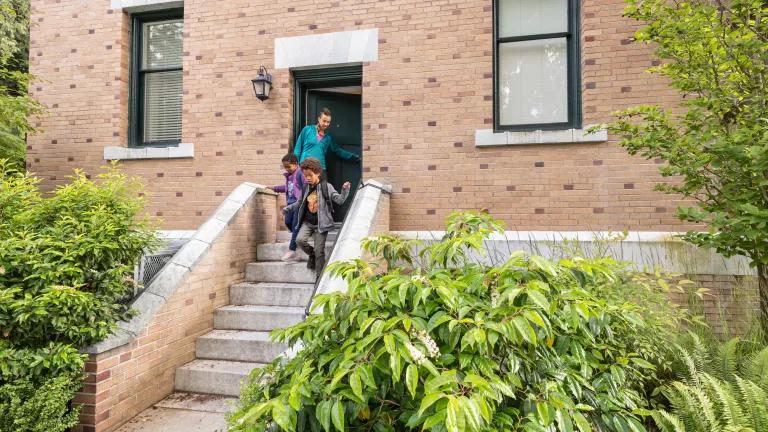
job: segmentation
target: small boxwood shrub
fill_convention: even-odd
[[[77,424],[80,407],[70,408],[69,403],[80,386],[80,378],[78,374],[62,374],[37,383],[26,379],[20,379],[13,382],[0,385],[0,432],[41,432],[62,431],[72,427]]]
[[[676,327],[676,315],[656,320],[647,310],[616,296],[601,295],[620,285],[633,282],[613,260],[569,259],[554,263],[537,256],[515,253],[498,266],[481,265],[471,258],[483,250],[483,241],[502,226],[485,214],[458,213],[449,218],[445,238],[426,247],[388,235],[366,240],[364,249],[383,260],[380,266],[359,260],[333,265],[328,271],[347,280],[347,292],[318,295],[313,306],[318,313],[293,327],[273,332],[274,339],[304,346],[291,361],[277,361],[252,373],[252,380],[243,392],[239,409],[230,416],[232,431],[284,430],[289,431],[397,431],[420,430],[445,431],[643,431],[650,384],[655,380],[657,360],[664,358],[664,340]]]

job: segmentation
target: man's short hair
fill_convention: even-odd
[[[301,164],[301,168],[312,171],[316,174],[322,174],[322,167],[319,160],[311,157],[304,160]]]
[[[288,153],[282,157],[282,163],[298,164],[298,160],[297,156],[293,153]]]
[[[325,115],[329,117],[332,115],[330,109],[326,108],[328,107],[323,107],[319,112],[317,117],[319,118],[323,115]]]

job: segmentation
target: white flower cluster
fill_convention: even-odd
[[[417,348],[410,343],[406,343],[406,347],[410,355],[414,361],[417,365],[420,365],[424,363],[426,359],[425,355]]]
[[[435,358],[440,355],[440,351],[435,341],[428,335],[426,331],[422,330],[416,333],[417,338],[424,344],[427,349],[430,358]]]
[[[497,307],[500,294],[499,293],[494,287],[491,291],[491,307],[495,308],[496,307]]]

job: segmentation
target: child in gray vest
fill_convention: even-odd
[[[333,186],[322,178],[323,171],[319,160],[314,158],[307,158],[301,164],[302,171],[306,180],[301,199],[283,209],[284,214],[298,209],[297,215],[299,228],[296,240],[298,245],[309,257],[306,267],[316,270],[316,279],[319,279],[325,264],[325,245],[328,232],[334,228],[333,211],[333,203],[341,205],[347,199],[351,185],[348,181],[343,184],[341,193],[337,192]],[[310,246],[309,241],[310,237],[314,237],[314,245]]]

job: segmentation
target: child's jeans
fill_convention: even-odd
[[[317,230],[317,226],[311,225],[307,223],[303,223],[298,231],[297,242],[298,244],[306,254],[310,256],[314,255],[315,261],[316,277],[319,278],[322,273],[325,262],[325,247],[327,235],[327,232],[322,233]],[[309,239],[314,236],[314,247],[309,245]]]
[[[286,226],[292,233],[289,248],[290,251],[297,251],[297,240],[296,242],[299,227],[295,226],[297,221],[298,209],[297,210],[284,214],[284,221]]]

